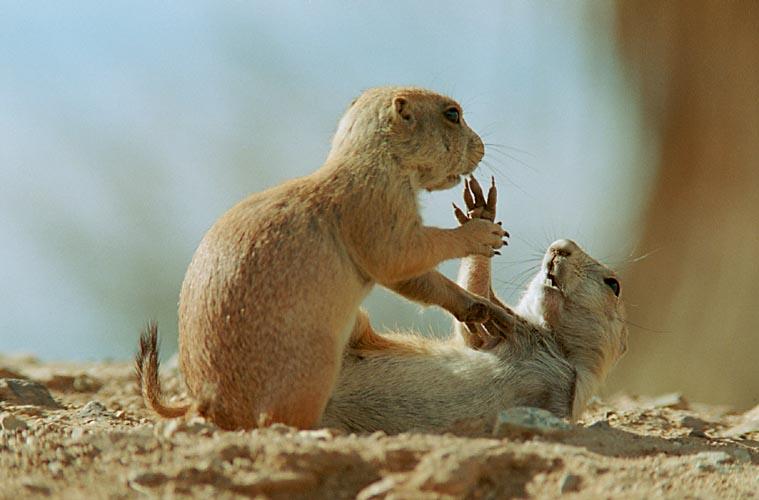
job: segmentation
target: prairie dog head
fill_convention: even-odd
[[[516,310],[528,320],[551,329],[568,350],[568,355],[574,358],[599,377],[603,377],[626,350],[628,333],[625,321],[625,311],[620,296],[621,286],[614,272],[585,253],[577,244],[570,240],[558,240],[550,245],[542,261],[541,269],[530,283]]]
[[[366,91],[354,101],[341,119],[332,142],[330,157],[366,155],[379,148],[389,155],[400,168],[409,175],[415,188],[431,190],[447,189],[456,185],[462,176],[472,172],[484,155],[484,146],[480,138],[465,122],[461,106],[454,100],[425,89],[409,87],[380,87]]]

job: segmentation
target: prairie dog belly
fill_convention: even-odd
[[[391,433],[407,431],[411,429],[426,430],[441,429],[465,418],[478,418],[492,412],[492,391],[483,388],[508,378],[510,369],[502,363],[492,354],[443,343],[434,354],[397,354],[378,352],[365,353],[350,350],[344,355],[342,369],[321,424],[358,432],[380,430]],[[498,402],[497,406],[509,402]]]

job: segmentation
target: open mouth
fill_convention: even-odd
[[[546,277],[544,281],[544,285],[549,288],[559,290],[559,285],[554,274],[549,270],[547,270],[546,275]]]

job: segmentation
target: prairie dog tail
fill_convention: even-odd
[[[137,384],[146,406],[161,416],[168,418],[175,418],[183,416],[189,411],[191,404],[176,406],[166,406],[163,402],[163,396],[159,376],[158,339],[157,323],[151,321],[141,335],[139,343],[139,351],[135,360]]]

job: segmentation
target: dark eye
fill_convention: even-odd
[[[460,123],[460,114],[458,109],[454,107],[452,107],[445,110],[444,113],[445,118],[449,121],[456,124]]]
[[[604,278],[604,280],[603,280],[606,285],[610,287],[614,294],[614,295],[618,297],[620,293],[620,285],[617,279],[613,278]]]

